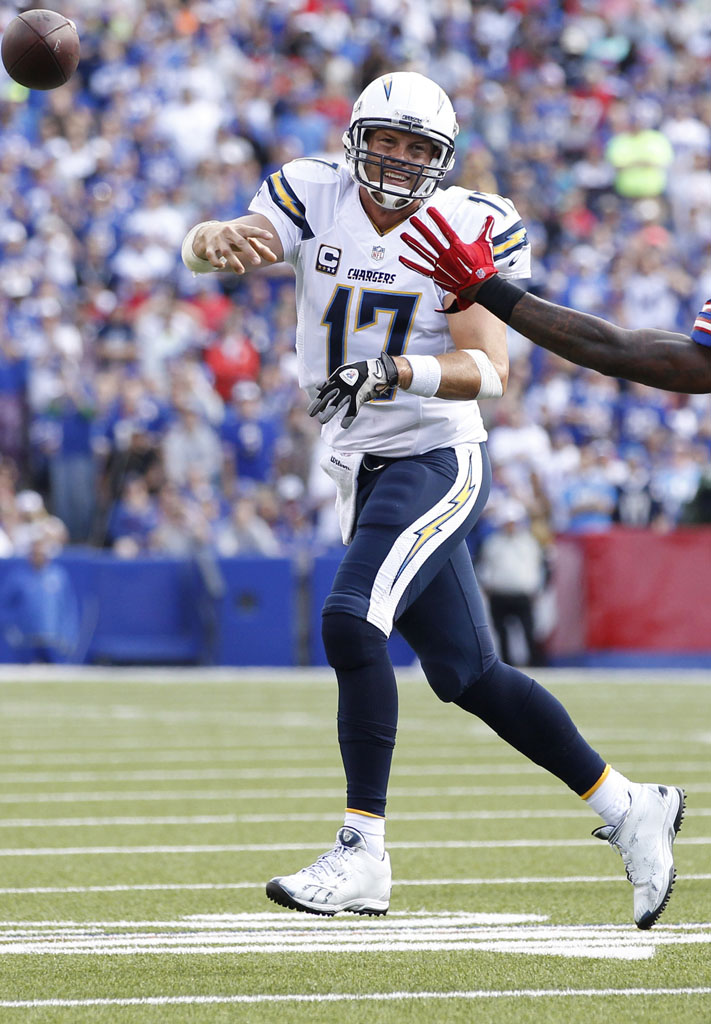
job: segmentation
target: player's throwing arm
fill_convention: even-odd
[[[185,237],[182,248],[182,258],[185,265],[196,274],[214,271],[231,271],[239,275],[261,267],[279,262],[283,259],[283,252],[277,235],[266,218],[260,215],[251,215],[228,221],[209,221],[198,224]]]

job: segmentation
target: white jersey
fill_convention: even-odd
[[[436,355],[456,350],[441,308],[445,292],[430,280],[400,264],[399,255],[417,259],[399,236],[409,228],[406,221],[382,234],[367,216],[360,201],[359,188],[345,167],[306,157],[292,161],[270,176],[262,185],[249,210],[267,216],[280,237],[286,261],[296,268],[297,346],[300,384],[312,398],[316,387],[341,364],[376,357],[385,349],[392,355]],[[395,457],[409,456],[440,448],[487,439],[477,402],[417,397],[401,388],[363,405],[351,427],[342,429],[339,415],[323,426],[322,437],[330,447],[345,452],[368,452]],[[530,248],[521,218],[509,199],[452,186],[439,191],[416,211],[419,218],[428,205],[434,205],[466,242],[478,236],[488,215],[495,217],[492,234],[496,264],[502,277],[522,278],[530,275]],[[429,217],[423,219],[437,233]]]

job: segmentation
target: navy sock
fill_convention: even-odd
[[[387,639],[380,629],[354,615],[340,612],[323,614],[322,632],[325,649],[329,662],[336,672],[339,689],[338,720],[338,736],[347,782],[347,808],[384,817],[389,776],[397,726],[398,702],[396,680],[387,649]]]
[[[570,716],[560,701],[534,680],[503,662],[498,661],[455,701],[458,706],[482,719],[507,742],[535,763],[543,767],[559,778],[580,796],[588,791],[597,781],[603,773],[606,763],[579,733]]]

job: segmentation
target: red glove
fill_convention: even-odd
[[[458,301],[446,312],[452,312],[465,309],[474,304],[461,296],[462,291],[473,285],[481,284],[498,273],[494,260],[491,232],[494,221],[493,216],[487,217],[483,228],[476,240],[468,244],[463,242],[438,210],[428,207],[427,212],[449,244],[445,246],[422,221],[415,216],[410,217],[410,223],[417,229],[434,252],[426,248],[421,241],[406,233],[401,234],[402,240],[421,257],[426,260],[429,266],[417,264],[402,256],[398,258],[406,267],[433,279],[439,286],[456,295]]]

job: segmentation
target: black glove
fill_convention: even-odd
[[[390,388],[398,384],[398,371],[392,358],[387,352],[382,351],[380,357],[341,365],[317,388],[317,396],[308,407],[308,415],[317,417],[322,424],[327,423],[338,411],[346,410],[341,423],[342,428],[349,428],[364,403],[380,396]]]

